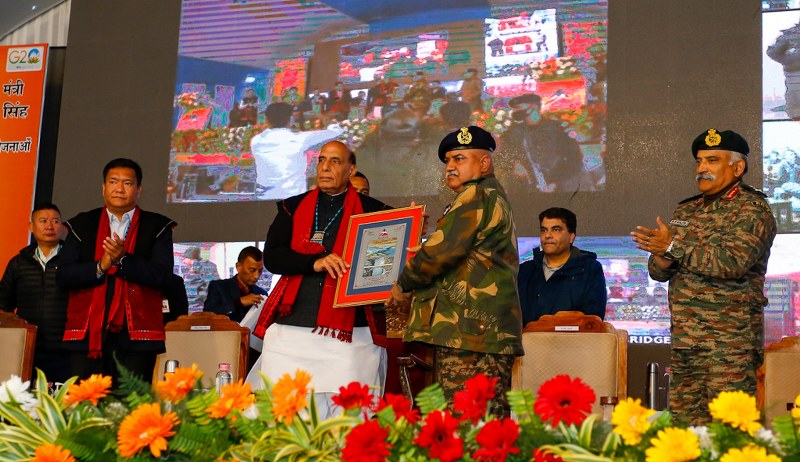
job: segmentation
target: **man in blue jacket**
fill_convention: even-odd
[[[574,213],[564,208],[552,207],[539,214],[541,246],[533,250],[533,259],[522,264],[519,271],[518,284],[523,316],[523,325],[536,320],[546,314],[554,314],[559,311],[579,311],[604,318],[606,306],[606,289],[603,271],[595,253],[581,250],[573,245],[576,235],[577,219]]]
[[[240,322],[252,306],[257,306],[268,293],[256,284],[264,270],[262,251],[253,246],[247,246],[239,253],[236,265],[237,274],[233,277],[228,279],[211,281],[208,288],[208,294],[204,304],[204,311],[227,315],[232,321]]]

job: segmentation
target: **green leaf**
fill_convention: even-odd
[[[443,391],[440,384],[434,383],[421,391],[417,396],[414,403],[419,407],[421,412],[426,415],[435,410],[444,410],[447,406]]]

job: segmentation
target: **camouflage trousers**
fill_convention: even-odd
[[[463,389],[465,381],[482,372],[490,378],[495,377],[499,379],[496,385],[495,396],[490,405],[490,413],[497,417],[509,417],[510,411],[506,394],[511,387],[511,372],[516,357],[513,355],[482,353],[438,346],[434,346],[434,372],[436,380],[441,386],[451,411],[455,393]]]
[[[706,424],[711,421],[708,405],[721,391],[743,391],[753,396],[756,392],[756,369],[760,366],[762,355],[760,349],[746,349],[738,348],[700,349],[672,349],[670,366],[671,380],[669,394],[669,404],[670,410],[677,421],[697,425]]]

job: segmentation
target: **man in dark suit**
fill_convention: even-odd
[[[256,285],[264,269],[262,252],[254,246],[247,246],[239,253],[236,265],[237,274],[233,277],[228,279],[211,281],[208,287],[208,294],[204,304],[204,311],[227,315],[233,321],[240,322],[251,307],[258,305],[267,294],[265,290]]]
[[[165,336],[162,309],[162,292],[169,288],[173,265],[172,230],[176,223],[163,215],[141,210],[137,203],[141,191],[142,169],[134,160],[119,158],[111,161],[104,167],[102,191],[105,206],[79,214],[65,223],[69,231],[60,254],[61,261],[57,276],[58,284],[69,291],[66,326],[64,335],[65,347],[72,350],[71,365],[74,373],[83,379],[92,374],[110,375],[115,384],[119,376],[115,360],[145,380],[152,376],[157,354],[165,351]]]

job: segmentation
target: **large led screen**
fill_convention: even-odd
[[[603,190],[605,186],[607,5],[605,1],[535,1],[501,4],[447,0],[433,2],[423,11],[387,7],[391,3],[337,0],[322,2],[267,0],[240,2],[228,1],[183,0],[167,192],[168,203],[275,200],[302,193],[315,184],[315,164],[321,145],[330,140],[342,140],[357,154],[358,168],[369,177],[381,197],[430,198],[442,193],[441,165],[435,153],[444,134],[471,123],[491,131],[498,142],[495,158],[496,172],[516,202],[533,192],[568,193]]]

